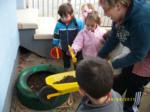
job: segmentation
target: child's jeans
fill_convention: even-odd
[[[68,55],[67,51],[64,51],[62,52],[63,56],[64,69],[69,69],[71,66],[71,59],[70,55]],[[77,60],[78,62],[83,59],[82,54],[82,52],[78,52],[76,56],[77,58]]]
[[[71,65],[70,59],[72,58],[68,55],[67,56],[67,52],[63,51],[62,53],[63,59],[64,69],[69,69]]]

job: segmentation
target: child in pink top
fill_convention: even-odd
[[[103,35],[106,31],[105,30],[100,28],[100,18],[98,14],[98,12],[94,11],[90,13],[89,13],[85,21],[85,25],[86,24],[84,29],[79,32],[74,41],[72,45],[73,50],[74,48],[75,53],[79,52],[81,49],[82,51],[83,58],[92,57],[96,57],[98,53],[98,52],[103,45],[104,41]]]

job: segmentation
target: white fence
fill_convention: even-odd
[[[102,19],[102,26],[111,26],[111,20],[103,15],[103,11],[101,7],[98,6],[98,0],[26,0],[25,3],[25,8],[37,8],[39,11],[39,16],[51,16],[57,19],[58,19],[58,15],[57,12],[58,8],[60,5],[61,4],[65,2],[70,2],[72,4],[74,11],[75,16],[78,17],[80,16],[80,11],[81,13],[80,9],[82,4],[87,3],[92,3],[99,12]]]

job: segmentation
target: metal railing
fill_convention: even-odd
[[[82,4],[86,3],[90,3],[94,5],[97,10],[97,12],[98,10],[102,19],[102,24],[100,25],[105,26],[111,26],[111,20],[108,18],[104,16],[102,8],[98,6],[98,0],[26,0],[25,3],[25,8],[34,8],[38,9],[39,13],[39,16],[51,16],[57,19],[59,18],[57,17],[59,17],[57,13],[58,9],[58,8],[62,3],[66,2],[70,2],[72,4],[74,11],[74,13],[76,17],[80,17],[80,15],[81,11],[80,11]]]

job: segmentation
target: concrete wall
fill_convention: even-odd
[[[26,4],[26,1],[28,0],[16,0],[17,4],[17,9],[24,9]]]
[[[0,0],[0,112],[9,112],[10,110],[10,104],[11,100],[12,88],[14,85],[15,76],[16,76],[15,72],[17,59],[19,43],[18,33],[17,26],[16,9],[16,0]]]

